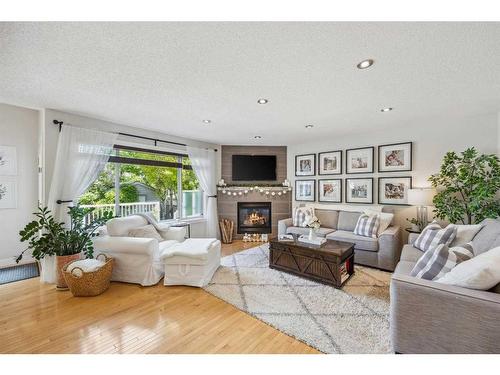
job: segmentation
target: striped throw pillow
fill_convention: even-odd
[[[354,234],[367,237],[377,238],[377,234],[380,223],[379,215],[373,215],[371,216],[366,214],[362,214],[358,219],[356,226],[354,230]]]
[[[306,218],[314,215],[314,209],[312,208],[301,207],[297,207],[294,209],[293,218],[293,226],[298,227],[305,227],[305,222]]]
[[[422,232],[418,237],[413,244],[414,247],[425,252],[426,251],[434,249],[441,244],[450,245],[457,233],[457,228],[455,225],[451,224],[444,228],[442,228],[437,222],[433,221],[433,222],[426,226]]]
[[[473,257],[473,250],[471,242],[463,245],[450,248],[444,244],[440,244],[435,248],[425,252],[415,265],[410,274],[418,278],[429,280],[436,280],[442,277],[460,263],[470,259]]]

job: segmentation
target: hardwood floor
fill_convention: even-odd
[[[282,333],[198,288],[184,287],[164,287],[161,283],[153,287],[143,287],[131,284],[113,283],[108,291],[98,297],[76,298],[69,292],[59,292],[51,285],[40,284],[36,278],[0,286],[0,353],[319,353],[314,349]],[[238,242],[223,246],[223,255],[227,255],[258,244]]]

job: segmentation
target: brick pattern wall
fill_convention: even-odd
[[[270,201],[272,205],[271,211],[272,231],[271,235],[277,236],[277,224],[279,220],[291,217],[292,198],[293,190],[285,195],[272,197],[256,192],[250,192],[246,195],[234,197],[219,193],[218,196],[218,212],[219,218],[223,218],[235,221],[235,238],[240,238],[243,236],[236,233],[237,221],[237,202],[266,202]],[[236,154],[241,155],[277,155],[277,181],[255,181],[247,183],[249,186],[263,184],[281,183],[286,179],[287,173],[287,150],[286,146],[221,146],[221,175],[227,184],[232,184],[232,155]],[[237,184],[244,184],[240,181],[236,181]]]

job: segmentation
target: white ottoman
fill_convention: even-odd
[[[167,249],[161,254],[161,258],[164,263],[165,269],[164,285],[170,286],[173,285],[183,285],[199,287],[205,286],[209,283],[220,264],[221,250],[221,241],[214,239],[186,239],[185,241]]]

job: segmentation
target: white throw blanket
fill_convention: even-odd
[[[208,250],[210,247],[217,239],[213,238],[189,238],[182,242],[174,245],[163,250],[161,257],[162,260],[172,257],[177,256],[182,256],[202,260],[208,260]]]
[[[147,212],[149,213],[137,213],[136,215],[140,216],[147,220],[148,223],[154,226],[156,230],[160,233],[164,231],[168,231],[170,227],[168,224],[163,224],[159,223],[153,215],[154,214]]]

